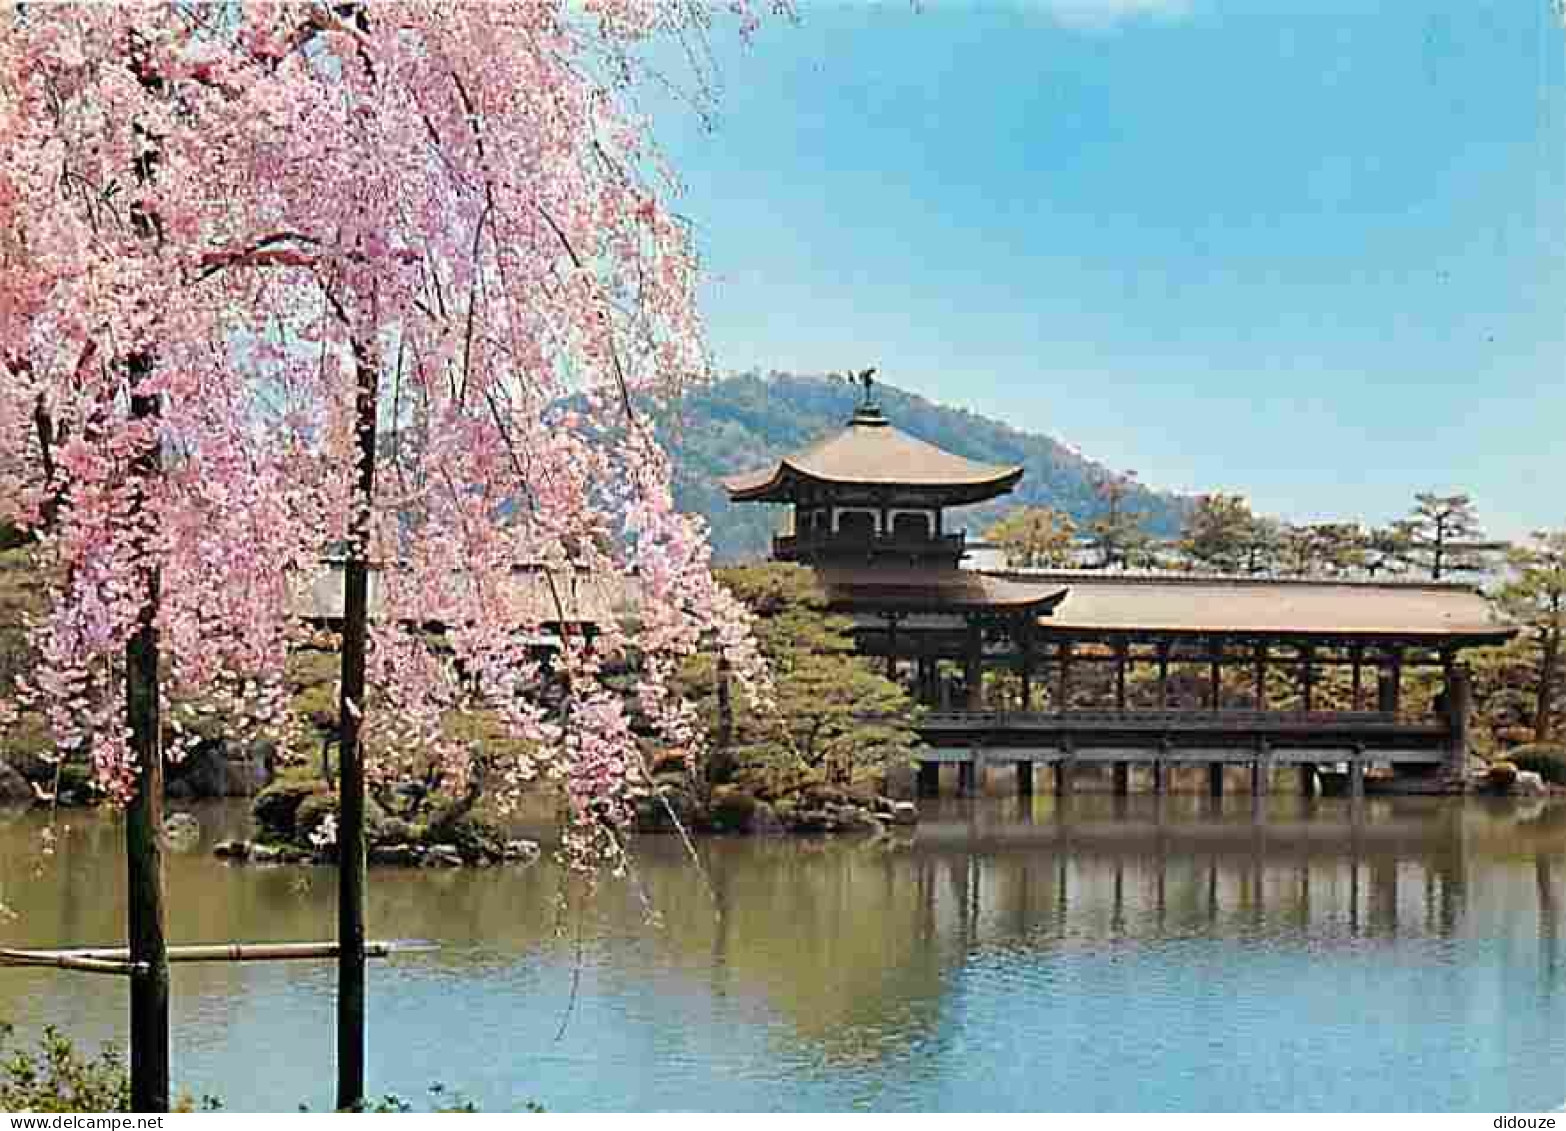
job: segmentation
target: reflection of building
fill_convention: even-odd
[[[1482,594],[1463,585],[1275,580],[1086,571],[1018,572],[960,568],[968,548],[964,532],[949,527],[945,509],[998,497],[1016,486],[1023,468],[977,464],[901,432],[867,399],[842,431],[767,467],[724,480],[733,500],[792,504],[793,530],[774,541],[774,557],[812,566],[835,608],[853,618],[859,650],[884,659],[889,676],[907,679],[919,700],[932,709],[920,726],[929,748],[923,781],[930,786],[940,762],[956,762],[963,788],[971,788],[979,766],[1015,762],[1022,790],[1031,790],[1034,763],[1053,764],[1064,790],[1077,763],[1113,763],[1117,790],[1125,791],[1131,762],[1151,763],[1155,790],[1162,791],[1170,765],[1206,763],[1214,790],[1221,790],[1223,764],[1248,764],[1260,789],[1274,764],[1299,764],[1308,787],[1319,763],[1347,762],[1352,790],[1361,790],[1367,763],[1460,770],[1466,743],[1468,690],[1461,649],[1506,641],[1516,630],[1496,623]],[[1445,677],[1436,713],[1416,717],[1405,712],[1401,696],[1405,670],[1436,667]],[[1202,707],[1170,705],[1171,669],[1206,673]],[[1336,673],[1350,684],[1346,708],[1324,711],[1319,689]],[[1103,702],[1081,703],[1086,673],[1108,669]],[[1153,702],[1136,702],[1128,692],[1128,674],[1152,672]],[[1298,691],[1287,704],[1270,698],[1268,674],[1283,672]],[[985,672],[1010,673],[1007,697],[985,691]],[[1235,702],[1237,672],[1248,688]]]

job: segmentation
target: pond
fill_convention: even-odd
[[[370,937],[432,939],[439,949],[372,963],[368,1067],[372,1088],[418,1099],[436,1081],[493,1111],[535,1100],[550,1109],[1542,1110],[1566,1105],[1566,802],[1483,805],[1444,799],[1344,801],[1274,798],[1045,797],[927,803],[919,829],[887,839],[709,840],[695,864],[672,838],[642,838],[634,877],[606,882],[584,903],[551,862],[489,871],[373,871],[369,899]],[[231,1110],[326,1109],[332,1098],[334,968],[327,962],[178,966],[172,981],[176,1086],[219,1096]],[[0,813],[0,898],[16,915],[0,924],[0,943],[31,946],[110,944],[122,938],[124,880],[118,821],[100,814],[72,813],[55,857],[39,860],[40,814]],[[190,807],[205,828],[201,849],[169,859],[170,932],[175,942],[330,939],[334,923],[335,873],[329,869],[229,865],[210,857],[213,840],[246,831],[243,803]],[[0,971],[0,1016],[28,1034],[51,1022],[87,1048],[125,1037],[125,987],[117,980],[83,973]]]

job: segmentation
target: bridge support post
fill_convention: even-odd
[[[1018,796],[1031,797],[1034,793],[1034,765],[1032,761],[1024,759],[1016,762]]]
[[[922,762],[918,764],[917,787],[918,796],[922,798],[938,798],[940,789],[940,762]]]
[[[1251,763],[1251,791],[1254,796],[1263,796],[1270,792],[1271,763],[1270,750],[1267,744],[1263,741],[1258,748],[1256,757]]]
[[[978,766],[976,757],[958,763],[958,773],[957,792],[959,797],[972,797],[975,792]]]
[[[1211,762],[1208,766],[1208,793],[1211,798],[1222,798],[1224,791],[1224,765],[1220,762]]]
[[[1129,792],[1129,764],[1125,762],[1118,762],[1113,765],[1113,792],[1115,796],[1126,796]]]
[[[1355,800],[1362,800],[1365,794],[1365,771],[1364,752],[1362,748],[1356,747],[1349,765],[1350,795]]]
[[[1314,796],[1316,791],[1316,767],[1310,763],[1303,763],[1298,766],[1301,795],[1308,798]]]
[[[1450,657],[1445,657],[1445,670],[1444,707],[1446,716],[1447,734],[1445,769],[1449,776],[1461,778],[1466,774],[1471,714],[1472,695],[1469,671],[1466,665],[1454,662]]]
[[[1165,761],[1160,758],[1155,760],[1150,764],[1153,793],[1158,796],[1164,796],[1167,792],[1167,767]]]

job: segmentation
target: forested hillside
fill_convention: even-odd
[[[681,424],[666,436],[675,453],[677,504],[708,517],[718,557],[730,561],[763,556],[779,521],[778,509],[754,504],[730,505],[718,480],[723,475],[753,468],[841,428],[850,417],[861,392],[840,378],[774,373],[765,377],[752,373],[732,377],[686,395]],[[890,385],[877,384],[876,396],[893,423],[902,430],[956,453],[982,462],[1025,465],[1026,471],[1017,491],[999,500],[954,513],[953,518],[973,535],[983,531],[1002,511],[1018,505],[1044,505],[1067,513],[1080,522],[1098,518],[1103,508],[1094,488],[1094,478],[1108,471],[1048,436],[1018,430],[1003,422],[933,402]],[[1158,537],[1176,537],[1187,502],[1181,497],[1136,486],[1125,503],[1146,515],[1146,531]]]

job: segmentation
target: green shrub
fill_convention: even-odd
[[[1537,772],[1545,782],[1566,786],[1566,748],[1548,744],[1535,744],[1518,747],[1508,753],[1508,759],[1521,770]]]
[[[130,1107],[129,1081],[122,1055],[115,1046],[106,1044],[95,1059],[80,1058],[68,1039],[51,1026],[45,1029],[36,1051],[12,1048],[13,1026],[0,1023],[0,1111],[24,1111],[44,1113],[125,1111]]]

